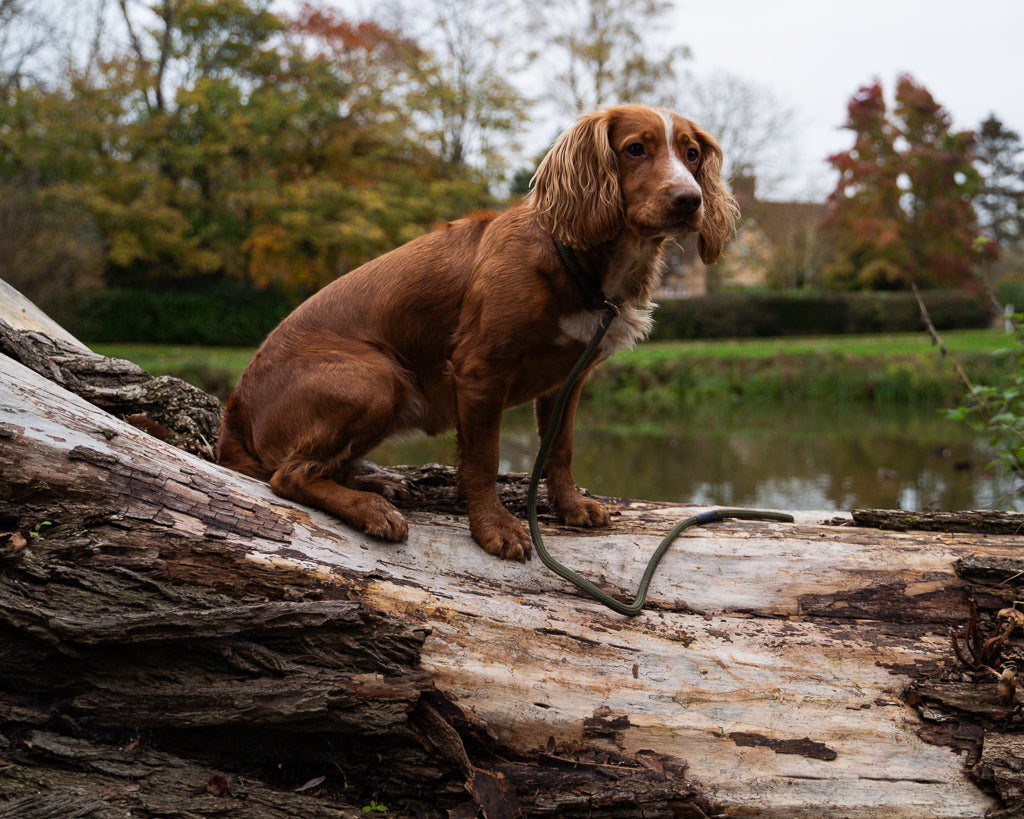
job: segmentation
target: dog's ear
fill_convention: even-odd
[[[613,238],[622,228],[624,219],[616,156],[609,142],[610,121],[612,114],[597,112],[583,117],[562,134],[541,162],[532,180],[532,190],[529,201],[540,224],[556,239],[576,249],[583,250]]]
[[[702,192],[704,212],[699,233],[698,250],[701,260],[706,264],[714,263],[721,255],[726,243],[732,235],[740,212],[737,202],[722,183],[721,172],[723,155],[720,146],[712,136],[699,128],[695,127],[695,134],[702,147],[702,159],[696,178]]]

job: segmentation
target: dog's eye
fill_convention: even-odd
[[[687,161],[691,162],[695,162],[699,159],[700,153],[697,148],[692,147],[687,150],[686,155]]]
[[[644,143],[636,142],[626,146],[626,153],[630,156],[636,158],[643,158],[646,154],[646,150],[643,144]]]

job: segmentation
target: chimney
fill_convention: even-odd
[[[744,175],[735,177],[731,180],[732,190],[734,196],[742,209],[754,203],[756,199],[756,177],[752,175]]]

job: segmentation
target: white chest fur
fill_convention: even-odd
[[[631,347],[644,338],[649,332],[653,324],[652,312],[654,304],[641,307],[627,304],[621,308],[618,316],[614,319],[600,345],[599,352],[601,358],[606,358],[618,350]],[[600,326],[601,316],[600,311],[585,311],[562,318],[559,325],[566,343],[570,340],[589,343]]]

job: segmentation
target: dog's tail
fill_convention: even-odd
[[[245,414],[233,393],[228,400],[222,420],[218,438],[217,457],[220,464],[229,468],[258,479],[268,480],[273,473],[252,453],[251,428],[245,419]]]

